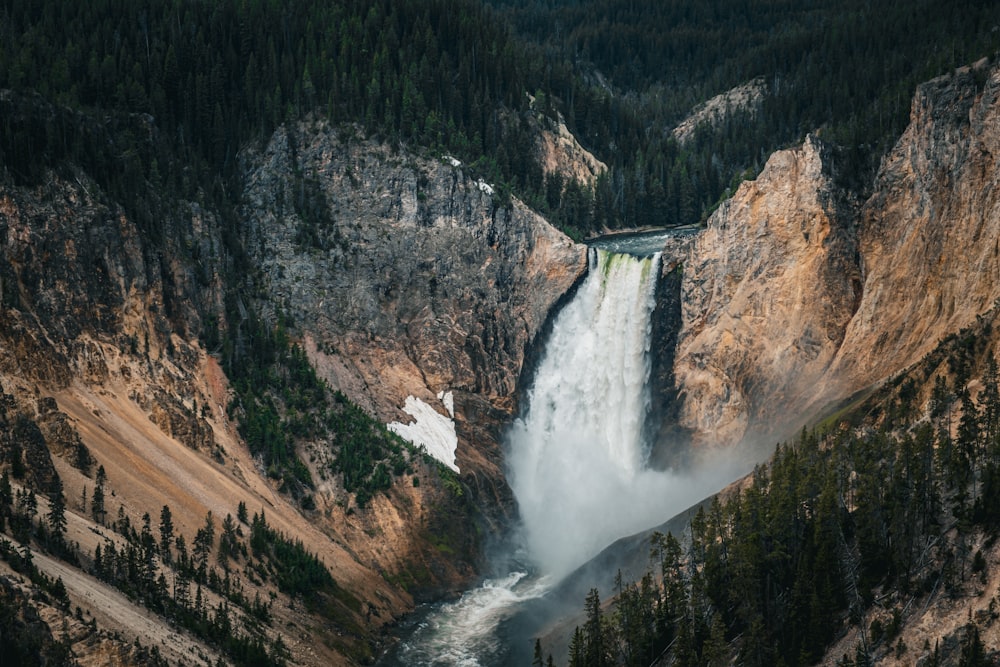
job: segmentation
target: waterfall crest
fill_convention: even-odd
[[[543,573],[560,576],[592,556],[615,539],[648,527],[664,508],[636,509],[663,494],[655,479],[662,474],[645,470],[647,449],[642,440],[643,423],[649,408],[650,333],[660,255],[643,258],[591,248],[589,274],[575,297],[557,316],[528,397],[528,407],[523,418],[515,422],[509,434],[509,480],[519,504],[529,556]]]

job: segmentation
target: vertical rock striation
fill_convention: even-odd
[[[910,125],[881,167],[875,192],[862,208],[858,238],[864,277],[864,298],[846,330],[844,341],[830,374],[833,389],[840,394],[874,383],[912,364],[934,348],[940,339],[970,324],[1000,299],[1000,130],[1000,70],[964,68],[951,75],[940,77],[918,87],[912,106]]]
[[[486,182],[471,177],[457,159],[419,157],[355,136],[354,128],[335,129],[321,121],[308,121],[278,130],[265,147],[242,153],[247,246],[264,273],[268,298],[283,307],[306,337],[312,360],[331,384],[386,422],[410,422],[401,409],[410,395],[448,415],[438,393],[453,391],[458,436],[457,465],[473,485],[485,484],[504,501],[507,497],[498,442],[499,426],[512,412],[527,346],[538,334],[552,306],[586,270],[586,252],[514,198],[501,199]]]

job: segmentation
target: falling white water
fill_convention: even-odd
[[[403,641],[391,658],[392,665],[447,667],[476,667],[507,664],[506,655],[508,647],[493,632],[500,622],[510,617],[522,602],[537,598],[547,590],[548,582],[544,579],[527,579],[526,573],[518,571],[501,578],[487,580],[478,587],[467,592],[457,601],[444,604],[420,623],[409,641]]]
[[[591,558],[615,539],[655,526],[718,487],[719,480],[733,473],[719,469],[682,474],[646,469],[647,450],[641,432],[649,407],[650,337],[659,255],[644,258],[591,249],[591,271],[575,297],[557,316],[530,394],[527,414],[513,426],[508,441],[509,482],[517,499],[523,523],[528,554],[540,571],[557,579]]]

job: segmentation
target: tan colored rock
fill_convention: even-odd
[[[819,380],[839,348],[843,331],[856,306],[861,278],[853,263],[850,206],[838,200],[828,169],[829,159],[819,141],[811,136],[800,148],[774,153],[756,181],[747,182],[713,214],[685,261],[682,288],[683,318],[675,371],[682,399],[681,426],[693,429],[699,442],[734,443],[753,430],[769,431],[796,418],[795,411],[809,401]]]
[[[881,380],[919,360],[944,337],[965,327],[992,307],[1000,295],[1000,70],[992,70],[983,89],[978,91],[974,73],[967,68],[919,86],[912,107],[910,125],[881,167],[875,192],[862,209],[858,243],[864,277],[864,297],[847,331],[830,376],[839,395]]]
[[[768,87],[764,77],[758,77],[715,96],[694,108],[691,113],[672,130],[672,136],[681,144],[685,143],[693,137],[698,127],[704,124],[714,126],[724,121],[726,117],[735,112],[748,111],[754,112],[758,108],[768,91]]]
[[[538,115],[539,128],[537,144],[541,164],[544,174],[558,173],[566,180],[574,180],[589,187],[593,187],[598,177],[607,171],[607,165],[581,146],[576,137],[568,130],[562,116],[556,122]]]
[[[911,123],[881,167],[872,196],[854,213],[831,182],[831,167],[818,142],[810,137],[801,148],[775,153],[757,180],[746,184],[711,217],[684,266],[683,323],[676,364],[677,387],[681,395],[680,424],[694,429],[697,441],[733,443],[747,436],[785,435],[852,394],[880,382],[921,359],[946,336],[974,323],[1000,300],[1000,69],[985,73],[967,67],[919,86],[912,106]]]

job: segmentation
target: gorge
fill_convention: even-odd
[[[498,626],[519,611],[521,604],[544,597],[550,589],[614,541],[655,526],[733,480],[742,470],[737,458],[658,472],[648,465],[651,443],[646,425],[650,410],[651,336],[661,251],[668,238],[686,232],[666,232],[592,243],[587,276],[555,317],[527,395],[524,413],[506,432],[507,477],[518,505],[520,523],[512,538],[515,544],[499,547],[507,556],[500,560],[523,569],[487,581],[458,600],[428,614],[385,664],[476,665],[510,665],[519,641],[522,649],[531,641],[526,637],[497,637]]]
[[[617,640],[595,664],[904,664],[956,664],[976,637],[1000,648],[1000,550],[992,536],[1000,520],[997,355],[1000,288],[1000,68],[981,57],[997,39],[989,2],[906,31],[942,39],[890,51],[879,67],[858,68],[855,40],[887,53],[852,11],[821,4],[759,16],[743,33],[725,32],[735,18],[695,16],[698,39],[668,32],[691,53],[651,81],[643,56],[613,63],[616,80],[597,69],[611,36],[667,33],[652,24],[677,9],[670,2],[623,10],[590,32],[576,22],[597,3],[532,3],[503,14],[499,2],[303,2],[301,14],[262,2],[100,4],[40,1],[0,5],[0,637],[28,663],[310,665],[527,663],[535,640],[576,667],[570,645],[601,648],[601,614]],[[535,43],[508,28],[546,10],[567,27]],[[705,54],[708,34],[751,40],[740,60],[717,63]],[[640,234],[643,249],[610,232],[679,223],[663,236]],[[674,606],[626,626],[655,592]],[[833,48],[811,31],[818,15],[836,23]],[[916,21],[923,9],[891,6],[881,13]],[[930,55],[887,84],[917,51]]]

